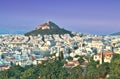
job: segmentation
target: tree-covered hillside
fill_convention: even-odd
[[[110,64],[108,63],[98,64],[98,62],[93,61],[92,58],[87,58],[91,60],[90,61],[87,67],[85,72],[84,69],[79,65],[75,67],[71,68],[65,68],[63,67],[66,62],[63,60],[65,59],[61,60],[49,60],[45,62],[42,63],[44,64],[39,64],[36,66],[33,65],[24,67],[25,68],[18,66],[12,66],[9,70],[1,71],[0,74],[0,79],[120,79],[120,55],[118,54],[114,54],[113,58]],[[107,78],[108,77],[110,78]]]
[[[35,36],[39,34],[42,35],[50,35],[57,34],[61,35],[66,34],[70,34],[72,36],[74,35],[72,34],[71,33],[71,32],[64,29],[52,29],[48,30],[50,29],[46,29],[44,30],[34,30],[25,34],[27,36],[31,35]]]

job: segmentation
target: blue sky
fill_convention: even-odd
[[[120,0],[0,0],[0,33],[24,33],[32,30],[38,25],[50,20],[54,22],[62,28],[69,29],[67,30],[73,31],[86,33],[97,34],[110,34],[115,32],[119,32],[120,26]]]

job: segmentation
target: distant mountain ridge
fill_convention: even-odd
[[[35,36],[39,34],[42,35],[50,35],[57,34],[61,35],[66,34],[70,34],[72,37],[73,34],[69,31],[65,29],[60,28],[60,27],[51,21],[49,21],[45,23],[37,26],[34,30],[29,32],[25,33],[26,36],[32,35]]]
[[[109,34],[112,35],[120,35],[120,32],[115,32],[117,33]]]

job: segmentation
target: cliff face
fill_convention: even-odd
[[[59,26],[54,23],[50,21],[49,21],[45,23],[37,26],[34,30],[26,33],[25,35],[27,36],[31,35],[35,35],[35,36],[39,34],[42,35],[50,35],[57,34],[61,35],[66,34],[71,34],[69,35],[73,36],[70,31],[60,28]]]
[[[50,21],[47,22],[41,25],[39,25],[34,29],[36,30],[40,30],[53,29],[60,29],[59,26],[54,23]]]

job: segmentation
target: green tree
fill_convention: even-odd
[[[113,58],[110,64],[110,78],[115,79],[120,79],[120,54],[114,54]]]
[[[19,66],[13,66],[8,70],[7,71],[8,77],[11,78],[11,77],[14,78],[12,77],[19,79],[21,72],[25,71],[23,70],[25,69]]]
[[[73,60],[74,59],[70,56],[66,58],[69,60]]]
[[[78,60],[81,65],[85,60],[84,61],[83,56],[80,56],[80,58]]]
[[[83,78],[82,69],[80,65],[72,68],[67,69],[68,76],[67,77],[66,75],[67,79],[82,79]]]
[[[1,73],[0,71],[0,79],[9,79],[8,76],[7,72],[6,71],[2,71]]]
[[[93,61],[89,62],[89,63],[87,67],[87,71],[86,75],[88,78],[89,79],[98,79],[98,74],[97,63]]]
[[[110,71],[109,64],[110,63],[104,63],[98,66],[98,73],[99,77],[105,78],[106,76],[107,75],[108,75]]]
[[[34,73],[34,69],[30,68],[21,73],[20,79],[35,79]]]

